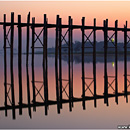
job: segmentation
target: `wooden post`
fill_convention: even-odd
[[[5,116],[7,116],[7,67],[6,54],[6,14],[4,14],[4,22],[3,26],[4,32],[4,79],[5,93],[5,109],[6,107],[5,112]]]
[[[71,16],[69,16],[69,24],[68,22],[69,26],[68,39],[68,70],[69,84],[69,110],[72,111],[71,100],[71,75],[70,68],[71,70],[70,65],[70,49],[71,35],[71,29],[70,31],[71,27]]]
[[[18,70],[19,84],[19,106],[20,104],[19,114],[22,115],[22,55],[21,57],[22,51],[22,37],[21,39],[22,35],[21,22],[21,15],[18,15]]]
[[[126,25],[124,27],[124,90],[126,98],[126,102],[128,102],[127,89],[127,22],[126,20]]]
[[[62,61],[61,58],[62,60],[61,46],[62,43],[61,38],[62,31],[61,26],[61,18],[59,18],[59,78],[60,92],[60,108],[62,108]]]
[[[96,107],[96,29],[95,31],[96,25],[96,19],[94,19],[94,28],[93,32],[94,30],[93,35],[94,40],[93,47],[93,71],[94,85],[94,107]]]
[[[35,18],[32,18],[32,80],[33,94],[33,105],[34,103],[33,111],[36,111],[35,102],[36,104],[35,91],[35,83],[34,80],[35,82],[34,68],[34,48],[35,34],[34,36],[35,31],[35,27],[34,26],[35,22]]]
[[[27,17],[27,42],[26,53],[27,51],[26,58],[26,64],[28,64],[28,60],[29,52],[29,33],[30,35],[29,30],[30,18],[30,11]]]
[[[56,24],[56,39],[55,52],[55,70],[56,84],[56,91],[57,105],[57,110],[59,111],[57,111],[59,115],[60,111],[60,107],[59,100],[59,87],[58,74],[58,33],[59,19],[59,15],[57,15]]]
[[[44,14],[44,31],[43,36],[44,34],[44,39],[42,40],[44,40],[43,55],[43,70],[44,84],[44,91],[45,105],[45,115],[47,115],[47,110],[48,104],[47,106],[48,100],[48,80],[47,76],[48,78],[47,71],[47,23],[46,14]]]
[[[107,103],[108,106],[108,82],[107,69],[107,43],[108,45],[107,40],[107,35],[108,37],[107,32],[108,20],[105,21],[104,19],[104,103]]]
[[[14,83],[13,70],[13,51],[14,37],[14,13],[11,13],[11,35],[10,39],[11,43],[10,48],[11,46],[10,55],[10,65],[11,79],[11,89],[12,101],[12,105],[13,111],[12,109],[13,119],[15,119],[15,102],[14,89]]]
[[[118,52],[117,47],[117,32],[118,22],[116,19],[115,24],[115,96],[116,94],[115,100],[118,105],[118,64],[117,60],[118,56],[117,53],[118,55],[117,50]]]
[[[71,35],[70,33],[71,37],[70,35],[71,39],[70,41],[71,53],[71,62],[70,66],[71,70],[71,91],[72,105],[73,108],[73,33],[72,29],[73,31],[72,25],[73,21],[71,17],[71,22],[70,31]]]
[[[85,33],[84,29],[85,21],[85,17],[83,17],[82,20],[82,89],[83,103],[83,108],[85,111],[85,79],[84,66],[84,31]]]

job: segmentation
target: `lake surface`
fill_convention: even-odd
[[[123,96],[118,97],[119,101],[118,106],[115,101],[115,97],[109,98],[109,106],[104,105],[104,99],[97,99],[97,106],[95,109],[93,100],[86,101],[86,110],[83,111],[82,102],[74,102],[74,106],[71,113],[69,110],[69,103],[64,103],[59,115],[57,112],[57,105],[51,105],[50,104],[47,117],[45,114],[45,107],[43,106],[36,107],[36,111],[37,112],[33,111],[33,107],[31,107],[32,118],[29,117],[28,108],[23,108],[22,115],[19,115],[19,109],[16,109],[16,120],[12,119],[12,110],[8,110],[8,115],[6,118],[4,110],[0,111],[0,128],[41,128],[56,128],[54,129],[63,128],[74,128],[72,129],[79,128],[106,129],[116,129],[118,125],[129,125],[129,121],[130,113],[129,111],[130,107],[130,98],[128,95],[128,104]],[[55,60],[54,56],[50,55],[48,57],[48,86],[49,100],[56,100],[55,64]],[[82,71],[80,59],[79,62],[74,61],[73,66],[73,93],[74,97],[80,98],[82,94]],[[96,63],[96,72],[97,90],[97,94],[102,95],[104,92],[104,62],[101,60]],[[18,56],[14,54],[14,62],[13,67],[14,81],[15,105],[18,105],[19,99],[19,90],[18,67]],[[1,53],[0,58],[0,86],[1,84],[0,91],[0,106],[4,106],[5,97],[4,96],[5,92],[4,91],[4,57]],[[27,103],[27,84],[26,61],[26,55],[22,55],[22,79],[23,99],[23,103]],[[42,55],[35,55],[35,66],[34,64],[35,81],[39,81],[43,82]],[[118,91],[120,92],[124,91],[124,60],[119,60],[118,63]],[[29,81],[30,95],[31,101],[33,100],[32,77],[31,55],[29,55],[29,63],[28,67],[29,73]],[[88,77],[93,77],[93,65],[91,61],[85,63],[85,75]],[[68,64],[66,58],[63,58],[62,63],[62,73],[63,79],[68,79]],[[115,75],[114,60],[114,55],[112,55],[113,62],[111,60],[107,63],[108,67],[108,75],[113,76]],[[8,53],[7,56],[7,83],[10,83],[10,58]],[[127,64],[128,66],[127,73],[130,74],[130,63],[128,60]],[[35,83],[36,86],[39,90],[42,85],[42,83]],[[37,95],[36,98],[37,101],[42,102],[40,95]],[[63,99],[67,99],[66,93],[63,93]],[[113,93],[111,86],[108,90],[109,93]],[[88,91],[86,91],[86,95],[90,96],[92,94]],[[40,92],[42,96],[44,92],[43,87]],[[86,83],[88,84],[92,81],[86,79]],[[93,83],[90,88],[93,92]],[[63,82],[63,86],[65,86],[67,82]],[[112,79],[109,79],[109,82],[112,82]],[[68,86],[65,91],[68,92]],[[115,87],[115,85],[113,82],[112,86]],[[79,55],[79,59],[82,57]],[[11,98],[11,93],[9,93],[9,94]],[[103,59],[103,56],[100,57]],[[9,105],[9,99],[8,102]]]

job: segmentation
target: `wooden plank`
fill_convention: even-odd
[[[85,101],[89,101],[94,100],[94,96],[85,96],[85,100]],[[45,103],[43,102],[39,103],[41,102],[37,103],[36,102],[35,107],[40,107],[45,106]],[[48,101],[48,105],[57,105],[57,101],[55,100],[53,101]],[[24,109],[24,108],[28,108],[30,105],[30,107],[34,107],[34,104],[29,104],[31,105],[27,104],[25,104],[21,107]],[[76,102],[82,102],[84,99],[82,98],[74,98],[73,101]],[[97,95],[96,99],[104,99],[104,95]],[[116,95],[114,94],[108,94],[108,98],[113,98],[114,96],[114,99]],[[118,97],[124,96],[126,94],[122,93],[118,93]],[[69,100],[62,100],[62,103],[65,104],[65,103],[69,103]],[[4,106],[0,107],[1,112],[3,110],[5,110],[5,106]],[[8,110],[12,110],[12,106],[8,106],[7,109]],[[15,105],[15,109],[19,109],[19,105]],[[127,92],[127,95],[130,95],[130,92]]]
[[[72,28],[75,29],[81,29],[82,27],[82,25],[73,25]],[[56,24],[48,24],[47,28],[56,28]],[[42,27],[45,25],[42,23],[37,23],[36,22],[35,27]],[[95,30],[96,29],[97,30],[104,30],[104,27],[100,26],[96,26]],[[84,29],[94,29],[94,28],[94,26],[84,26]],[[21,25],[21,27],[27,27],[28,25],[28,23],[26,23],[22,22]],[[108,27],[108,30],[115,31],[115,27]],[[60,27],[63,28],[67,28],[70,26],[68,25],[64,25],[64,24]],[[118,31],[124,31],[124,28],[122,28],[118,27],[117,30]],[[6,22],[6,26],[10,26],[11,24],[11,22]],[[4,22],[0,22],[0,25],[4,25]],[[18,26],[17,25],[19,24],[15,22],[14,21],[14,25]],[[130,28],[127,28],[127,31],[130,31]],[[30,23],[29,26],[32,26],[32,23]]]

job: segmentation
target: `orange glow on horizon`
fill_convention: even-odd
[[[56,15],[59,14],[62,19],[63,23],[66,24],[68,23],[68,16],[72,16],[74,24],[81,24],[81,19],[82,17],[86,17],[86,24],[88,25],[92,25],[93,23],[93,19],[96,18],[97,20],[97,25],[102,25],[104,19],[108,18],[110,22],[109,23],[110,26],[114,26],[114,23],[118,18],[119,22],[119,26],[122,27],[125,23],[126,19],[127,20],[129,24],[130,19],[129,16],[130,9],[129,6],[130,5],[130,1],[103,1],[77,1],[47,1],[40,1],[36,2],[34,1],[30,2],[26,1],[22,2],[21,1],[13,2],[6,2],[8,1],[2,2],[1,0],[0,9],[0,15],[1,13],[0,22],[3,18],[3,14],[6,13],[7,15],[7,19],[9,22],[10,18],[10,14],[11,12],[15,12],[15,20],[17,20],[17,15],[20,14],[22,15],[22,19],[25,23],[26,22],[26,18],[29,11],[31,12],[31,17],[36,17],[36,21],[39,22],[43,22],[43,14],[47,14],[48,19],[49,23],[55,23],[56,21]]]

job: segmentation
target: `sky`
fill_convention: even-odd
[[[128,21],[128,27],[130,27],[129,24],[130,19],[129,15],[130,9],[130,1],[47,1],[0,1],[0,21],[3,21],[3,14],[7,14],[7,21],[10,21],[10,18],[11,12],[14,12],[15,18],[15,22],[17,22],[17,14],[21,14],[22,19],[22,23],[27,21],[27,15],[29,11],[31,14],[31,18],[35,16],[36,22],[43,23],[43,14],[47,14],[48,22],[49,23],[55,24],[56,22],[56,15],[58,15],[59,14],[62,19],[62,24],[68,24],[68,16],[71,16],[73,19],[73,24],[76,24],[81,25],[81,18],[85,16],[85,25],[93,25],[93,21],[95,17],[96,19],[96,25],[99,26],[103,26],[103,20],[108,19],[108,25],[110,26],[114,26],[115,22],[115,20],[118,20],[118,26],[123,28],[126,20]],[[55,37],[55,29],[50,29],[48,33],[50,34],[48,36],[50,40],[49,42],[49,46],[54,46],[54,43],[51,42],[54,41]],[[81,30],[75,30],[74,32],[74,36],[73,40],[76,41],[76,40],[81,41]],[[103,32],[99,31],[97,31],[97,41],[103,41]],[[118,36],[119,42],[123,42],[123,34],[121,31]],[[26,36],[26,31],[23,31],[23,36]],[[90,30],[85,33],[90,33]],[[65,30],[62,32],[65,33]],[[109,33],[112,34],[112,32]],[[3,35],[0,36],[3,37]],[[14,36],[17,37],[17,36],[18,35]]]
[[[81,24],[81,19],[82,17],[86,17],[86,24],[91,25],[92,25],[93,19],[96,18],[97,20],[97,25],[102,25],[102,21],[107,18],[108,18],[110,22],[109,25],[113,25],[115,20],[119,20],[119,25],[123,27],[123,23],[124,24],[126,20],[130,21],[129,14],[130,10],[129,5],[130,7],[130,1],[79,1],[47,1],[39,1],[35,2],[35,1],[30,2],[24,1],[11,1],[13,2],[7,1],[0,1],[0,16],[1,14],[0,20],[2,20],[3,14],[6,13],[8,17],[8,20],[10,20],[10,13],[13,12],[15,13],[15,17],[17,21],[17,15],[20,14],[22,15],[22,20],[26,22],[26,17],[29,11],[31,12],[31,16],[34,17],[36,17],[36,21],[38,22],[42,22],[43,20],[43,18],[42,17],[45,12],[47,14],[49,23],[55,23],[56,19],[56,15],[59,14],[63,21],[63,23],[67,24],[68,22],[68,16],[72,16],[73,20],[74,20],[74,24]]]

